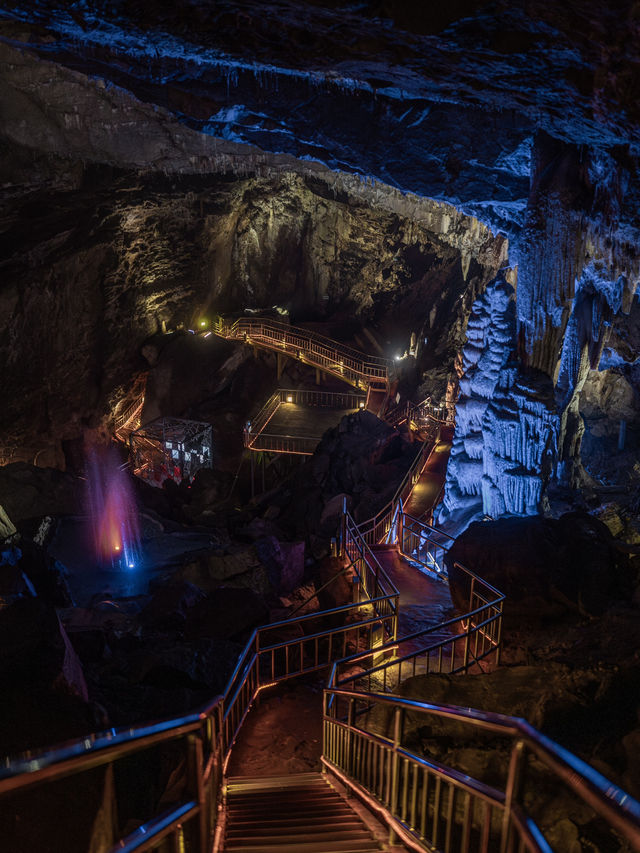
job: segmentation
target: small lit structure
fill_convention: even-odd
[[[156,485],[160,485],[169,477],[180,483],[183,479],[191,480],[199,469],[212,467],[212,428],[210,423],[169,417],[164,417],[156,420],[133,432],[130,437],[131,460],[134,474]]]

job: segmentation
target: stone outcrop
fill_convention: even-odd
[[[526,518],[507,518],[491,522],[474,522],[457,539],[445,558],[449,573],[453,600],[462,609],[469,600],[468,577],[456,568],[456,563],[472,568],[485,580],[504,593],[509,601],[507,618],[522,618],[524,614],[535,620],[548,618],[567,606],[584,614],[599,615],[615,600],[630,601],[633,575],[627,556],[616,552],[611,534],[605,524],[586,513],[566,513],[558,519],[534,517]]]
[[[348,508],[357,521],[363,521],[373,516],[390,501],[419,448],[370,412],[363,410],[343,418],[338,426],[327,431],[310,459],[299,468],[276,493],[266,497],[265,501],[280,508],[278,523],[293,536],[329,539],[335,536],[342,507],[342,497],[346,495]]]
[[[88,690],[82,666],[53,607],[40,600],[27,595],[0,610],[0,675],[3,685],[3,699],[0,710],[2,717],[2,743],[0,750],[4,755],[82,735],[93,728],[94,722],[88,702]]]
[[[480,513],[498,517],[505,514],[533,514],[537,512],[544,482],[554,470],[557,438],[553,389],[543,374],[523,373],[515,358],[516,336],[514,289],[502,276],[488,285],[486,290],[473,304],[467,327],[467,342],[463,350],[458,400],[456,404],[456,428],[448,470],[441,520],[459,524]]]

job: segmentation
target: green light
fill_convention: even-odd
[[[203,327],[205,327],[207,325],[207,321],[205,320],[201,320],[200,322],[200,326]]]

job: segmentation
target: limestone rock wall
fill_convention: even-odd
[[[383,345],[395,333],[402,348],[430,315],[432,345],[446,340],[452,321],[460,322],[460,308],[452,314],[447,294],[481,287],[503,261],[506,243],[472,220],[435,203],[414,206],[414,220],[316,178],[288,173],[266,177],[148,175],[98,166],[87,167],[71,177],[52,162],[49,186],[24,187],[5,194],[2,204],[5,225],[0,296],[0,362],[8,367],[3,378],[5,403],[0,414],[0,447],[14,458],[64,465],[60,442],[76,440],[90,429],[97,430],[125,392],[149,366],[140,353],[147,338],[163,329],[188,328],[215,313],[281,305],[290,310],[293,319],[345,317],[376,327]],[[212,384],[203,376],[203,388]]]

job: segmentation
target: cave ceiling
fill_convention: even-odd
[[[99,137],[101,119],[108,131],[107,107],[78,96],[85,80],[117,87],[118,108],[147,117],[144,105],[153,105],[190,130],[211,138],[197,153],[204,157],[217,150],[249,159],[261,152],[291,157],[306,164],[361,176],[403,191],[454,204],[495,228],[515,235],[529,197],[533,146],[542,132],[578,149],[589,162],[589,198],[579,200],[593,214],[606,215],[612,187],[622,180],[626,186],[616,199],[616,221],[633,242],[638,221],[637,166],[640,114],[638,91],[640,12],[634,3],[456,2],[448,4],[376,2],[363,3],[149,2],[130,0],[90,3],[46,1],[4,5],[0,17],[5,54],[5,134],[23,144],[78,156],[167,169],[185,169],[196,155],[185,137],[170,129],[164,142],[153,138],[131,150],[132,140],[123,126],[109,146]],[[36,88],[37,72],[21,65],[29,57],[54,66]],[[95,126],[85,140],[81,113],[85,105]],[[45,125],[30,137],[38,114]],[[64,103],[61,86],[77,107]]]
[[[45,431],[59,418],[58,434],[69,433],[69,407],[75,423],[87,420],[87,407],[99,406],[135,372],[138,348],[160,318],[188,310],[234,307],[223,282],[231,282],[239,304],[289,299],[295,291],[320,304],[329,296],[362,304],[421,275],[411,244],[426,258],[439,258],[442,282],[483,282],[501,266],[518,264],[518,318],[531,365],[557,377],[559,353],[582,269],[588,266],[597,293],[622,276],[622,313],[629,314],[637,281],[640,238],[640,84],[640,7],[636,3],[455,1],[445,4],[386,2],[226,2],[118,0],[101,1],[0,3],[0,181],[2,192],[0,359],[11,367],[11,397],[23,390],[33,407],[42,396],[41,364],[52,365],[38,428]],[[74,369],[81,369],[83,391],[57,402],[50,388],[72,388]],[[459,254],[462,278],[451,275],[453,250]],[[291,246],[314,258],[308,270]],[[56,324],[43,328],[42,311],[48,311]],[[237,181],[234,188],[215,182],[215,176]],[[69,318],[88,317],[70,332]]]

